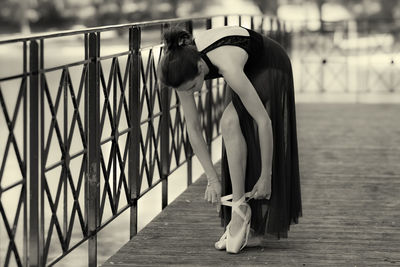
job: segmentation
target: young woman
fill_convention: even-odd
[[[209,202],[229,206],[221,209],[220,215],[226,231],[215,245],[216,249],[224,249],[231,253],[237,253],[246,245],[251,227],[255,236],[273,235],[278,238],[286,236],[291,223],[298,223],[298,217],[302,214],[296,127],[296,121],[292,69],[290,61],[283,48],[276,42],[251,30],[236,26],[225,26],[201,32],[194,40],[190,34],[183,29],[173,28],[165,32],[165,52],[159,66],[158,73],[161,82],[177,91],[184,113],[190,142],[208,178],[208,183],[204,198]],[[228,85],[224,111],[220,121],[223,142],[221,168],[222,176],[220,180],[208,153],[206,144],[203,138],[193,93],[202,89],[203,80],[223,77]]]

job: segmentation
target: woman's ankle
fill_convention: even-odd
[[[233,194],[232,197],[232,202],[236,202],[239,201],[244,197],[245,193],[244,192],[241,194]]]

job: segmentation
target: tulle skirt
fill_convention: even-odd
[[[248,202],[252,210],[251,227],[257,235],[262,235],[266,237],[287,238],[289,229],[291,224],[298,223],[298,219],[302,214],[298,152],[293,77],[290,59],[283,48],[277,42],[265,36],[263,38],[264,46],[256,60],[249,61],[244,68],[245,72],[255,88],[269,115],[272,123],[273,134],[272,190],[270,199],[258,200],[252,199]],[[245,108],[237,94],[228,86],[225,99],[226,106],[231,100],[239,116],[241,129],[247,145],[247,161],[245,183],[245,192],[251,191],[256,183],[261,172],[261,157],[257,126],[255,122]],[[222,149],[221,171],[222,181],[222,195],[232,194],[232,189],[226,153],[224,143]],[[222,226],[226,227],[231,218],[231,208],[223,205],[220,214]]]

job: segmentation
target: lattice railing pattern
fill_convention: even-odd
[[[156,67],[163,49],[150,48],[141,52],[141,77],[142,87],[140,93],[141,124],[140,127],[140,152],[141,158],[140,163],[139,182],[140,188],[151,188],[154,182],[161,179],[161,117],[162,113],[161,100],[161,89],[157,81]]]
[[[192,152],[182,110],[176,92],[158,83],[157,67],[164,48],[162,44],[145,47],[141,45],[142,31],[146,26],[157,27],[160,38],[163,28],[181,22],[189,31],[193,31],[193,23],[207,29],[213,27],[213,17],[191,19],[169,20],[145,24],[140,23],[60,33],[1,41],[0,45],[22,44],[23,74],[4,75],[0,72],[0,196],[0,264],[6,266],[38,266],[55,265],[68,254],[87,241],[89,266],[97,266],[97,233],[125,211],[130,209],[130,238],[137,234],[138,200],[158,185],[162,184],[162,209],[168,204],[168,176],[183,164],[187,164],[187,185],[192,181]],[[206,82],[201,92],[195,94],[203,133],[210,148],[214,139],[220,135],[219,120],[223,112],[226,85],[222,79]],[[48,62],[56,58],[57,54],[47,55],[46,45],[52,40],[71,36],[83,42],[84,58],[68,64],[59,64],[51,67]],[[107,54],[101,49],[103,32],[114,31],[128,35],[123,51]],[[275,28],[267,31],[280,41],[285,42],[283,31],[276,20],[271,20]],[[229,24],[226,16],[221,17],[225,25]],[[236,16],[238,23],[242,24],[242,16]],[[252,29],[254,25],[253,17],[249,17]]]
[[[131,66],[129,57],[122,66],[118,57],[112,57],[110,69],[107,76],[104,69],[103,60],[100,63],[100,90],[102,93],[100,97],[100,124],[101,148],[100,152],[101,178],[100,203],[100,212],[99,216],[100,224],[104,223],[105,209],[108,206],[109,216],[115,216],[121,208],[121,204],[127,206],[130,201],[128,175],[127,169],[129,142],[129,119],[128,101],[129,97],[128,76]]]
[[[306,21],[293,27],[298,29],[292,34],[292,59],[297,65],[297,88],[298,92],[337,93],[361,93],[390,94],[399,90],[400,84],[400,78],[396,74],[399,70],[399,59],[397,55],[400,48],[399,43],[396,37],[398,31],[392,22],[381,20],[361,20],[359,21],[341,21],[328,23],[324,22],[324,29],[309,30],[320,21]]]
[[[1,79],[0,84],[0,159],[0,237],[1,241],[0,250],[0,266],[20,266],[26,261],[27,223],[27,159],[27,130],[26,126],[27,114],[27,85],[28,79],[24,74],[19,77],[15,77],[11,79]],[[24,43],[24,68],[26,68],[26,43]]]
[[[69,66],[64,66],[53,70],[43,69],[40,78],[41,99],[40,108],[41,138],[39,147],[41,152],[41,168],[40,172],[41,182],[41,216],[43,231],[43,262],[50,262],[59,254],[65,253],[78,241],[72,236],[78,233],[81,239],[88,235],[85,217],[84,188],[84,183],[86,168],[86,155],[85,150],[87,146],[84,108],[85,104],[85,83],[88,73],[88,64],[83,64],[80,69]],[[79,81],[73,82],[70,71],[79,72]],[[40,66],[44,65],[42,55]],[[59,79],[54,77],[61,72]]]
[[[6,266],[38,266],[53,265],[88,240],[88,260],[90,266],[97,266],[97,233],[126,210],[130,210],[130,238],[137,234],[138,200],[159,184],[162,188],[162,209],[168,204],[168,176],[183,164],[187,164],[187,185],[192,181],[192,152],[182,110],[176,92],[158,83],[157,67],[164,48],[160,43],[147,47],[141,45],[142,31],[146,26],[157,27],[160,38],[163,30],[172,24],[181,23],[191,32],[195,22],[197,29],[210,29],[215,18],[169,20],[145,24],[139,23],[0,41],[0,46],[17,44],[22,55],[21,74],[3,74],[7,66],[0,68],[0,264]],[[292,51],[301,62],[299,92],[317,91],[321,93],[336,90],[348,92],[354,60],[365,62],[364,69],[356,67],[362,77],[360,85],[365,92],[397,92],[400,84],[398,51],[400,47],[395,39],[389,39],[395,29],[383,25],[381,33],[371,32],[368,23],[356,39],[366,38],[366,48],[349,49],[350,33],[348,22],[330,25],[322,32],[315,32],[302,28],[289,32],[287,25],[274,18],[254,17],[233,16],[235,26],[247,21],[251,27],[268,35]],[[219,121],[225,106],[226,83],[221,79],[208,81],[195,97],[203,133],[210,148],[214,139],[220,135]],[[45,56],[45,45],[50,39],[74,36],[83,41],[84,59],[48,68],[47,61],[56,55]],[[104,56],[101,52],[101,33],[114,30],[128,35],[123,51]],[[223,25],[231,25],[228,16],[222,16]]]

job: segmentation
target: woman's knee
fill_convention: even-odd
[[[229,104],[222,116],[220,124],[221,128],[221,132],[224,138],[228,138],[242,133],[239,131],[241,131],[239,119],[238,115],[235,109],[232,104]]]

